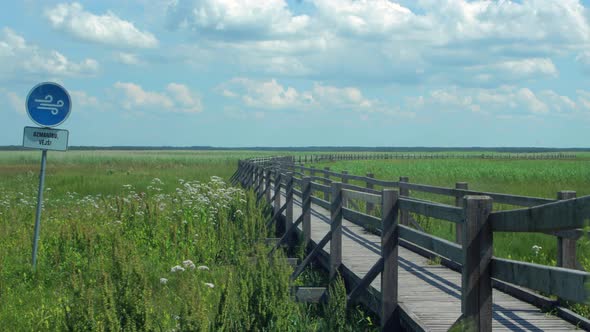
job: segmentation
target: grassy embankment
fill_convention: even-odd
[[[150,331],[243,330],[298,331],[337,329],[373,329],[372,322],[359,310],[345,311],[342,282],[333,284],[331,302],[325,306],[295,304],[289,293],[290,268],[280,260],[270,262],[266,255],[268,248],[261,244],[269,232],[263,224],[266,217],[262,208],[255,205],[252,194],[229,186],[213,175],[228,178],[235,170],[237,159],[253,155],[249,152],[102,152],[49,153],[48,167],[37,272],[32,273],[30,262],[39,157],[39,152],[0,152],[0,327],[9,331],[100,330]],[[302,277],[308,283],[320,279],[314,271]]]

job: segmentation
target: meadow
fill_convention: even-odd
[[[4,331],[243,331],[375,330],[374,322],[358,308],[346,309],[344,284],[337,279],[330,287],[330,300],[325,306],[296,303],[290,292],[290,269],[280,252],[268,259],[268,249],[263,240],[270,235],[264,224],[268,216],[267,207],[256,204],[252,192],[230,186],[226,181],[236,169],[237,159],[270,154],[249,152],[105,151],[72,151],[65,153],[49,152],[37,270],[31,269],[31,248],[40,156],[40,152],[0,152],[0,325]],[[308,270],[296,283],[308,285],[324,280],[321,272]]]

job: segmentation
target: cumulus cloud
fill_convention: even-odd
[[[0,34],[0,77],[3,76],[7,78],[17,76],[21,77],[23,72],[35,75],[70,76],[82,76],[93,75],[97,73],[99,69],[99,65],[96,60],[89,58],[76,62],[69,59],[61,53],[55,50],[48,50],[42,49],[35,45],[28,44],[24,38],[12,30],[5,27]]]
[[[177,0],[170,3],[167,9],[167,16],[168,26],[172,29],[187,30],[203,35],[209,35],[227,39],[263,39],[273,37],[294,35],[305,29],[308,25],[310,18],[306,15],[294,15],[289,9],[285,0]]]
[[[147,31],[143,31],[139,29],[132,23],[120,18],[112,12],[108,12],[102,15],[97,15],[84,10],[81,4],[75,2],[70,4],[63,3],[45,11],[45,15],[54,29],[66,32],[71,35],[80,40],[95,43],[119,47],[153,48],[158,46],[158,40],[154,35]]]
[[[587,63],[585,50],[590,42],[590,25],[586,16],[586,9],[579,0],[547,1],[532,0],[512,1],[423,0],[416,2],[384,0],[317,0],[305,3],[306,15],[298,14],[296,2],[287,3],[283,0],[248,1],[178,0],[169,5],[167,16],[171,27],[198,37],[198,46],[212,49],[220,56],[211,58],[213,63],[233,63],[246,75],[262,72],[274,76],[308,77],[315,80],[356,82],[437,83],[467,86],[497,87],[508,84],[520,84],[529,80],[558,78],[559,73],[553,57],[567,55],[578,56],[578,61],[583,64]],[[299,25],[292,23],[299,16],[305,24]]]
[[[170,112],[189,113],[200,113],[203,109],[202,104],[199,96],[184,85],[176,83],[172,83],[168,84],[164,92],[145,91],[139,84],[127,82],[116,82],[113,86],[125,96],[122,105],[125,109],[134,111],[151,110]]]
[[[120,52],[115,54],[115,60],[123,64],[136,66],[141,65],[144,63],[139,57],[137,54],[122,52]]]
[[[299,91],[294,87],[282,85],[273,79],[267,81],[263,80],[255,80],[247,78],[235,78],[223,84],[218,88],[225,97],[232,98],[240,98],[245,105],[253,108],[262,109],[288,109],[305,111],[313,109],[330,110],[349,110],[367,112],[383,111],[383,105],[379,101],[366,98],[360,89],[355,87],[339,87],[318,83],[314,83],[312,88],[308,90]]]
[[[579,109],[579,103],[564,95],[559,94],[552,90],[544,90],[536,92],[528,88],[507,85],[496,88],[464,88],[455,86],[441,89],[435,89],[424,95],[408,98],[404,107],[420,112],[426,111],[435,112],[469,112],[486,113],[505,118],[516,116],[571,114]],[[583,93],[578,91],[578,96],[583,99]]]

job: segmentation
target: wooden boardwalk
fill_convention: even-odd
[[[438,264],[434,264],[424,257],[403,247],[399,247],[399,304],[419,321],[420,328],[430,331],[447,331],[461,315],[461,274]],[[576,330],[575,326],[557,317],[542,312],[536,307],[497,290],[493,289],[493,316],[492,329],[499,331],[557,331]],[[342,260],[343,268],[351,271],[361,279],[380,258],[380,249],[381,237],[370,233],[360,226],[343,219]],[[311,224],[311,237],[314,245],[322,239],[330,229],[330,211],[312,203]],[[293,214],[295,218],[301,216],[301,203],[298,197],[294,197]],[[378,294],[381,287],[381,280],[378,276],[371,284],[370,292]],[[329,256],[329,246],[325,246],[321,254]],[[284,191],[282,201],[286,201]]]

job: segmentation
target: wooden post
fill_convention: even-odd
[[[324,167],[324,184],[326,185],[330,185],[329,178],[330,180],[330,175],[327,173],[330,171],[330,167]],[[330,195],[328,192],[324,192],[324,200],[329,201],[330,201]]]
[[[275,213],[280,209],[281,205],[281,194],[277,192],[280,192],[281,184],[281,175],[278,169],[277,168],[274,180],[274,213]]]
[[[342,183],[347,184],[348,182],[348,178],[345,176],[349,174],[349,172],[345,170],[342,171],[342,175],[341,177]],[[348,200],[343,197],[343,201],[342,204],[344,208],[347,208],[348,206],[347,201]]]
[[[461,244],[462,244],[462,232],[463,225],[458,223],[455,223],[456,237],[456,243]],[[462,207],[463,201],[463,197],[464,195],[457,194],[456,196],[455,194],[455,206],[460,207]],[[456,182],[455,188],[458,189],[462,189],[467,190],[468,188],[468,183],[466,182]]]
[[[463,324],[464,330],[472,331],[492,331],[492,294],[491,271],[491,260],[493,253],[493,233],[491,225],[487,220],[492,210],[492,199],[488,196],[482,196],[466,195],[463,200],[463,204],[465,211],[465,224],[463,228],[463,251],[464,262],[462,270],[462,302]]]
[[[331,231],[330,248],[330,264],[329,279],[331,280],[336,276],[342,261],[342,184],[339,182],[333,182],[331,186],[332,199],[330,204],[331,218],[330,227]]]
[[[400,176],[399,180],[400,184],[399,191],[399,195],[403,197],[408,197],[410,196],[410,192],[408,188],[406,188],[402,187],[401,183],[407,183],[409,182],[409,178],[405,176]],[[399,221],[401,225],[408,226],[409,224],[409,212],[407,211],[400,211],[400,221]]]
[[[286,203],[287,205],[285,213],[286,214],[285,223],[285,231],[289,230],[293,223],[293,173],[288,172],[286,176]],[[288,242],[290,246],[290,241],[288,241]]]
[[[557,236],[557,266],[566,268],[575,269],[577,268],[576,251],[576,240]],[[557,194],[557,200],[563,200],[576,198],[576,191],[559,191]]]
[[[398,254],[399,228],[397,227],[398,205],[398,192],[391,189],[383,189],[382,194],[382,226],[381,253],[383,260],[383,270],[381,274],[381,293],[382,297],[381,312],[381,331],[400,331],[400,320],[397,314],[398,298]]]
[[[374,204],[372,203],[367,202],[366,205],[366,214],[368,215],[372,215],[374,211]],[[375,188],[373,187],[375,186],[371,183],[367,181],[366,184],[366,188],[371,189]],[[374,178],[374,174],[372,173],[367,173],[365,177]]]
[[[311,165],[313,166],[310,166],[311,170],[310,168],[310,176],[313,177],[315,176],[315,166]]]
[[[304,242],[303,244],[306,249],[311,239],[311,186],[311,177],[304,177],[302,180],[301,190],[302,192],[302,210],[303,218],[302,225]]]
[[[268,169],[265,169],[265,192],[266,200],[269,204],[271,200],[271,192],[270,188],[271,178],[271,172],[270,168],[266,168]]]

